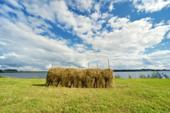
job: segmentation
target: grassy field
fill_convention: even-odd
[[[65,88],[47,87],[43,86],[45,79],[27,79],[5,78],[0,78],[0,113],[170,113],[170,79],[116,79],[116,88],[100,89],[99,88],[95,89],[91,88],[92,89],[86,88]]]

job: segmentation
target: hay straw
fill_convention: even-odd
[[[88,69],[64,68],[52,68],[48,70],[47,78],[46,79],[46,83],[48,86],[51,85],[66,87],[86,88],[107,88],[112,86],[113,73],[111,69],[98,69],[100,68],[94,69]]]

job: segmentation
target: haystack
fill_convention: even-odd
[[[48,70],[47,78],[46,79],[46,83],[48,86],[51,85],[66,87],[86,88],[107,88],[112,86],[113,73],[111,69],[88,69],[64,68],[52,68]]]

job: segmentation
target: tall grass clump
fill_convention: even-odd
[[[107,88],[112,86],[113,73],[111,69],[92,69],[88,69],[70,68],[50,68],[48,71],[46,81],[47,86],[51,85],[55,86],[68,87],[85,88]]]

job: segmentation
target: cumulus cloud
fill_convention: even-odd
[[[18,2],[18,0],[7,0],[5,1],[17,8],[21,8],[21,7]]]
[[[54,0],[49,2],[49,3],[36,0],[34,1],[26,1],[22,3],[26,6],[26,7],[28,11],[32,14],[39,16],[45,19],[47,19],[53,22],[57,21],[56,20],[60,22],[60,23],[65,25],[65,27],[70,28],[74,26],[76,26],[76,24],[73,13],[69,11],[68,12],[68,8],[64,0]]]
[[[170,30],[167,34],[167,38],[170,39]]]
[[[161,50],[163,51],[159,51],[149,54],[145,55],[144,57],[145,61],[146,59],[148,63],[149,61],[150,65],[148,67],[152,68],[161,69],[166,69],[170,67],[169,60],[170,62],[170,51],[168,50]]]
[[[1,68],[15,68],[23,70],[43,70],[47,69],[53,65],[60,66],[87,67],[89,62],[90,67],[96,67],[97,64],[101,67],[107,67],[107,60],[109,59],[112,68],[151,68],[156,66],[161,67],[168,67],[169,65],[163,59],[169,58],[169,51],[145,54],[145,49],[153,46],[161,42],[164,38],[164,36],[170,28],[170,23],[166,24],[162,22],[154,24],[152,23],[152,19],[148,17],[133,21],[126,17],[119,17],[112,15],[107,12],[102,13],[100,10],[102,2],[96,3],[90,0],[70,1],[67,3],[63,0],[55,0],[51,1],[43,0],[43,1],[36,0],[32,1],[25,1],[22,3],[29,14],[25,15],[18,3],[14,5],[19,9],[14,11],[11,7],[4,5],[0,13],[5,17],[0,17],[0,62]],[[55,25],[59,25],[64,30],[79,38],[84,42],[80,43],[74,43],[70,46],[68,38],[56,35],[55,30],[51,30],[51,25],[49,22]],[[70,10],[69,7],[77,8],[75,10],[86,11],[91,13],[87,15],[78,14]],[[10,19],[9,11],[14,13],[18,16],[15,20]],[[113,10],[115,1],[110,3],[109,11]],[[47,31],[48,35],[42,35],[40,34]],[[134,5],[138,4],[140,3],[134,0]],[[136,7],[140,10],[148,10]],[[109,30],[105,27],[110,27],[110,30]],[[164,57],[160,57],[159,55],[164,55]],[[92,9],[95,11],[90,12]],[[155,9],[151,11],[156,11]]]
[[[67,1],[67,4],[70,6],[74,9],[76,9],[82,12],[86,11],[89,12],[90,12],[93,6],[94,2],[93,0],[77,0],[79,1],[75,0],[71,0]]]
[[[3,48],[1,59],[1,65],[6,65],[10,64],[15,67],[18,63],[19,68],[21,63],[22,64],[28,66],[39,67],[40,69],[44,69],[47,65],[51,64],[63,66],[83,66],[84,62],[87,59],[81,60],[84,56],[83,54],[79,53],[73,49],[68,47],[66,41],[63,40],[63,41],[51,39],[36,34],[27,26],[21,23],[12,23],[6,20],[1,19],[0,37],[0,41],[7,44],[3,46]]]
[[[150,13],[158,11],[163,9],[164,8],[170,7],[170,1],[168,0],[132,0],[134,5],[138,10],[139,11],[141,11],[150,12]]]
[[[145,49],[153,46],[161,42],[161,41],[164,37],[165,33],[170,29],[170,26],[169,25],[153,27],[149,19],[147,18],[139,20],[133,21],[135,22],[130,22],[130,20],[126,18],[120,18],[114,17],[116,18],[111,18],[109,21],[114,28],[113,32],[103,32],[102,34],[91,41],[90,41],[95,49],[99,49],[101,52],[101,54],[103,54],[107,55],[111,58],[113,58],[113,62],[112,65],[120,65],[120,62],[123,62],[122,66],[130,65],[136,67],[140,66],[142,68],[143,66],[141,65],[144,65],[142,61],[144,54]]]
[[[92,39],[93,40],[89,40],[89,43],[93,44],[95,48],[99,48],[101,50],[113,50],[115,49],[111,46],[113,45],[117,47],[116,50],[120,49],[120,51],[125,52],[121,50],[123,50],[128,51],[129,49],[128,55],[131,51],[134,52],[136,48],[137,50],[141,51],[144,51],[145,48],[153,46],[153,45],[158,43],[165,37],[163,37],[165,33],[169,30],[170,26],[169,25],[165,25],[154,27],[152,25],[149,18],[146,18],[132,22],[127,18],[122,18],[114,17],[109,20],[109,22],[113,27],[113,31],[111,32],[103,32],[98,36],[97,37]],[[157,32],[158,31],[160,32]]]

